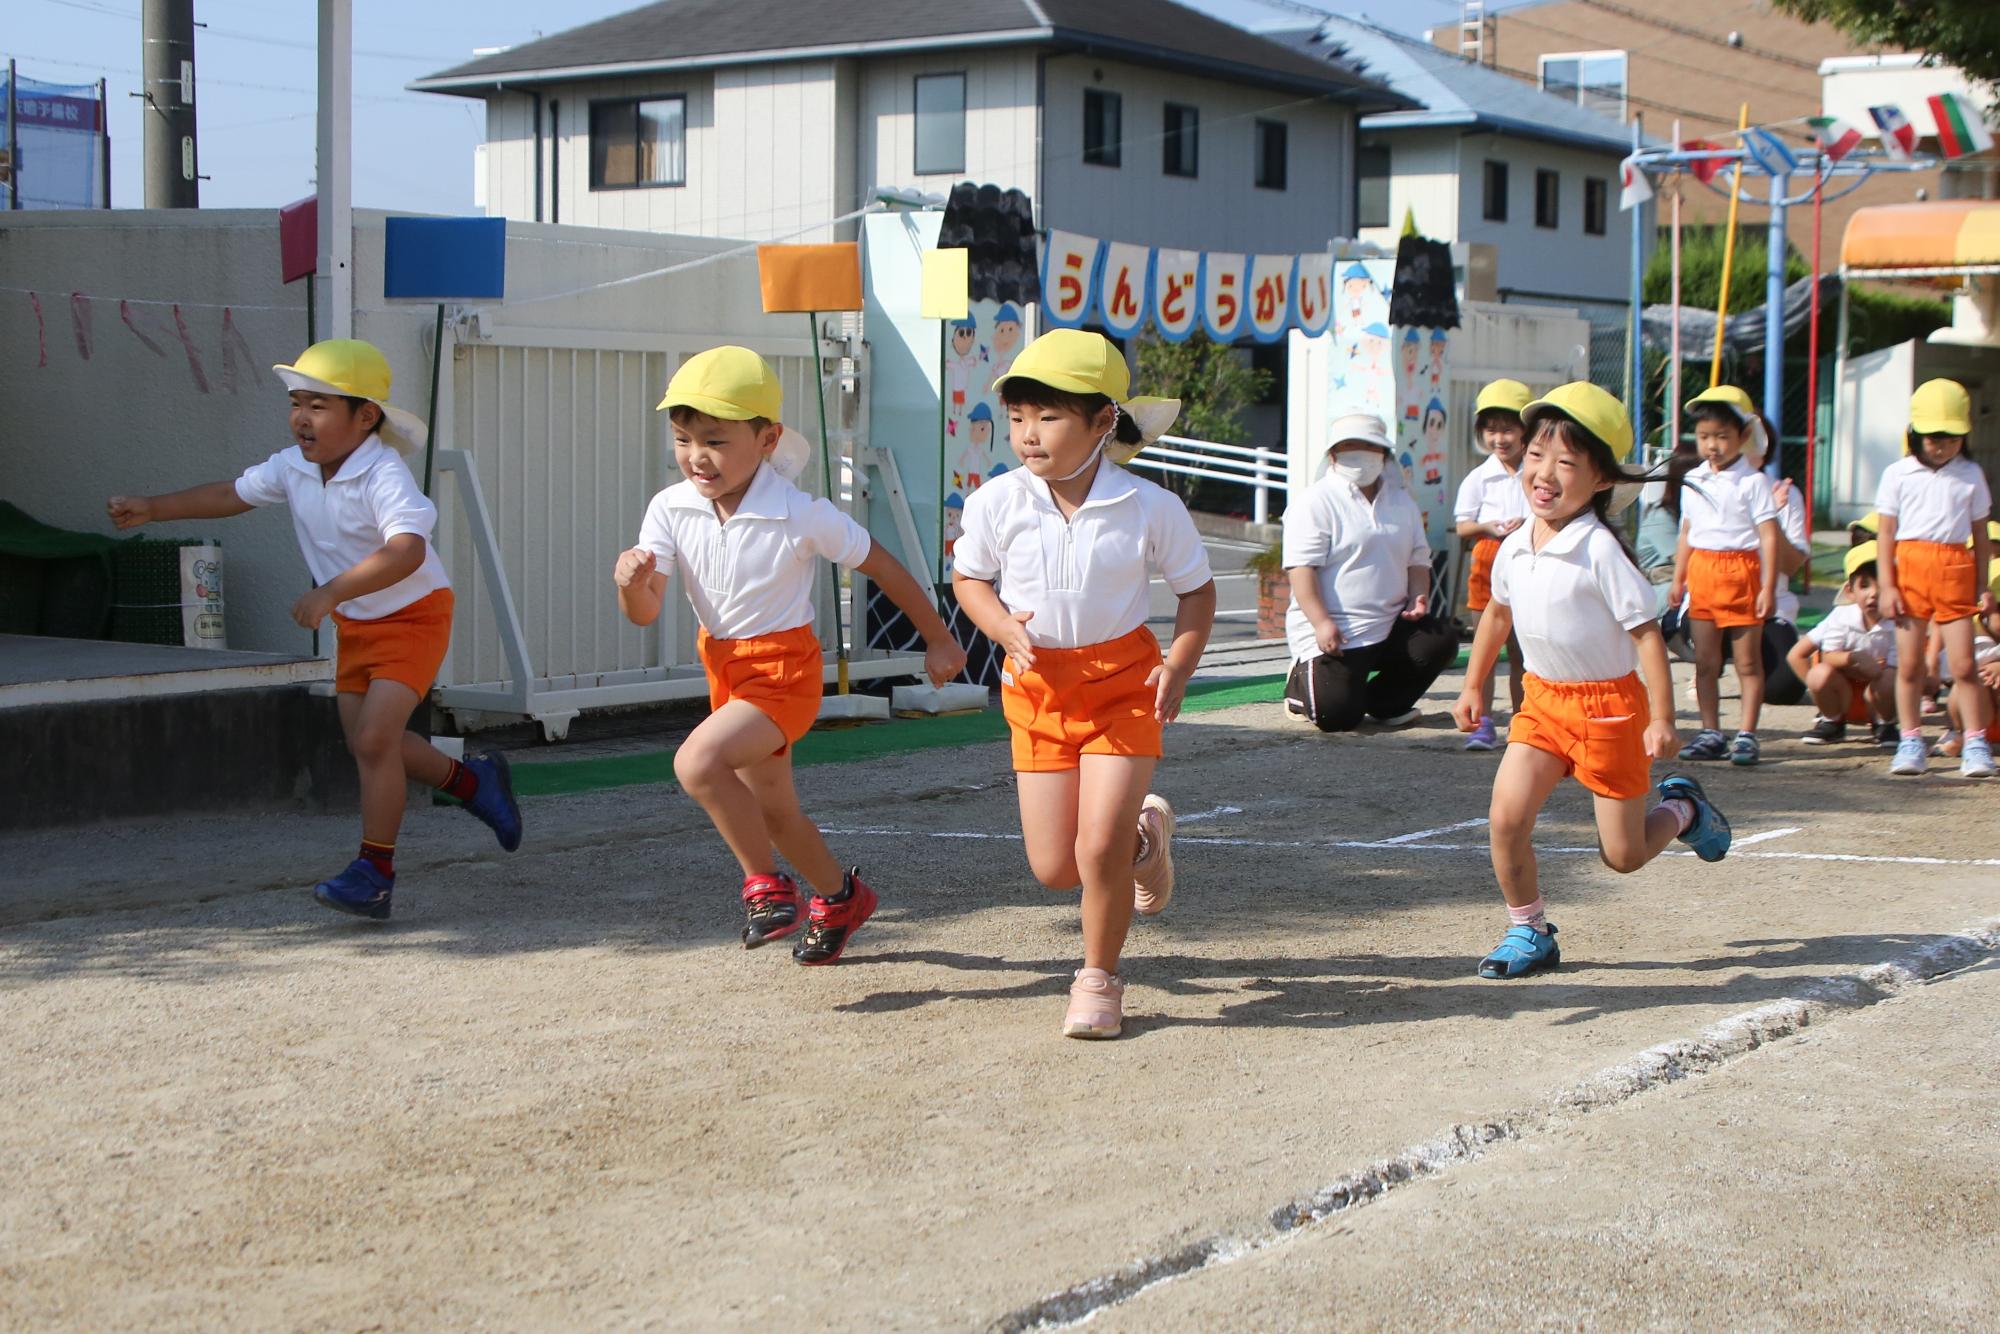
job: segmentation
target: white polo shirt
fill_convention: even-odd
[[[1192,519],[1177,496],[1102,459],[1085,500],[1065,522],[1047,483],[1022,467],[1011,470],[975,489],[965,500],[960,537],[954,547],[954,569],[969,578],[992,582],[1008,612],[1033,611],[1025,627],[1032,645],[1071,649],[1115,640],[1146,623],[1149,603],[1149,570],[1158,572],[1177,597],[1195,591],[1212,580],[1211,566]]]
[[[1285,569],[1314,568],[1321,597],[1336,623],[1344,648],[1363,648],[1385,641],[1409,599],[1409,570],[1420,567],[1428,574],[1431,559],[1421,513],[1412,497],[1386,473],[1373,502],[1355,486],[1330,469],[1288,505],[1283,517],[1283,562]],[[1293,596],[1287,615],[1287,636],[1295,661],[1310,661],[1320,655],[1314,628]]]
[[[1496,456],[1490,456],[1463,479],[1458,490],[1454,510],[1454,520],[1459,523],[1470,522],[1488,523],[1512,519],[1526,519],[1528,512],[1525,488],[1517,471],[1509,472]]]
[[[1804,498],[1799,487],[1794,485],[1788,489],[1786,500],[1778,519],[1781,539],[1803,554],[1810,556],[1810,544],[1806,529],[1806,518]],[[1777,585],[1775,618],[1794,625],[1798,618],[1800,603],[1798,596],[1792,589],[1790,579],[1780,576]]]
[[[1866,626],[1859,607],[1851,603],[1843,603],[1832,607],[1821,622],[1803,634],[1822,652],[1866,652],[1885,665],[1896,665],[1896,643],[1895,626],[1892,621],[1881,620],[1872,628]]]
[[[1656,590],[1622,550],[1615,535],[1588,509],[1553,534],[1538,553],[1531,545],[1536,524],[1527,523],[1506,538],[1496,558],[1492,579],[1492,600],[1509,607],[1527,671],[1549,681],[1612,681],[1636,671],[1640,661],[1631,631],[1654,619]]]
[[[1886,469],[1879,485],[1876,506],[1879,513],[1897,518],[1896,540],[1964,544],[1971,538],[1973,522],[1985,522],[1991,515],[1991,494],[1985,475],[1977,465],[1961,454],[1939,469],[1931,469],[1913,456],[1905,456]]]
[[[1719,472],[1706,463],[1689,472],[1684,480],[1681,501],[1683,521],[1692,548],[1714,551],[1755,551],[1760,548],[1759,524],[1778,518],[1770,480],[1740,455],[1734,463]]]
[[[372,434],[343,461],[333,478],[323,480],[320,465],[307,461],[296,444],[247,469],[234,483],[237,497],[256,508],[288,503],[301,552],[316,584],[325,585],[379,550],[392,537],[409,533],[424,539],[424,559],[416,571],[390,587],[337,604],[338,613],[355,620],[376,620],[390,615],[451,584],[431,540],[436,522],[436,507],[422,492],[402,457]]]
[[[725,523],[690,481],[678,482],[655,495],[647,509],[636,544],[657,556],[660,571],[672,576],[677,565],[680,582],[703,627],[714,639],[750,639],[812,624],[812,591],[820,557],[851,568],[867,558],[873,541],[867,531],[827,499],[812,497],[785,480],[767,462],[760,465],[734,514]]]

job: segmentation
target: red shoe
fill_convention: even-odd
[[[796,883],[788,874],[746,876],[742,890],[742,897],[746,913],[746,923],[742,937],[744,949],[755,949],[768,941],[788,935],[797,929],[799,900]]]
[[[871,917],[878,905],[878,896],[860,879],[857,868],[850,868],[843,876],[843,898],[832,902],[815,893],[810,899],[806,931],[793,946],[795,961],[808,966],[831,964],[839,959],[855,931]]]

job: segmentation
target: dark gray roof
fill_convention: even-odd
[[[413,81],[411,89],[481,96],[499,84],[545,83],[671,69],[1006,44],[1044,45],[1340,100],[1383,111],[1413,104],[1366,75],[1329,63],[1168,0],[666,0],[478,59]]]

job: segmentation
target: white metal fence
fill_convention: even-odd
[[[1269,499],[1271,490],[1288,491],[1287,457],[1283,452],[1259,447],[1225,444],[1166,434],[1131,461],[1128,467],[1242,485],[1253,491],[1253,520],[1260,524],[1269,522]]]

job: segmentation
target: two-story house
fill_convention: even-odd
[[[1128,242],[1249,252],[1310,250],[1353,231],[1353,169],[1358,116],[1405,103],[1372,80],[1166,0],[960,0],[954,3],[880,3],[876,0],[666,0],[417,79],[412,89],[483,99],[487,107],[482,200],[488,215],[707,236],[833,240],[853,236],[853,223],[835,224],[888,186],[940,193],[962,179],[1022,190],[1035,202],[1039,224]]]

